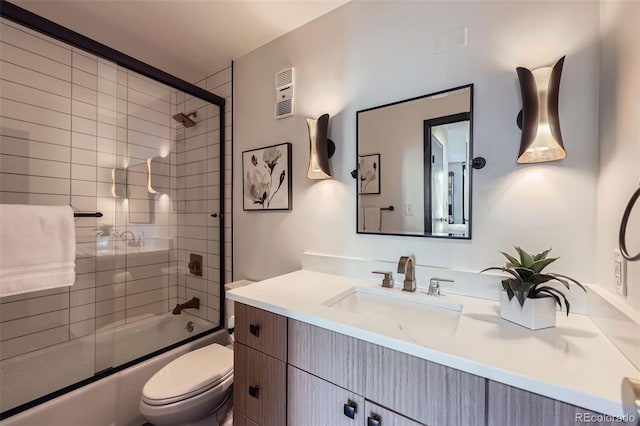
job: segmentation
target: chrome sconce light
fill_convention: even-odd
[[[313,119],[307,118],[307,123],[309,132],[310,150],[308,173],[308,178],[313,179],[328,179],[332,177],[329,164],[329,160],[333,155],[335,151],[335,145],[333,141],[327,138],[328,132],[329,114],[324,114],[317,119]]]
[[[532,71],[526,68],[518,67],[517,71],[522,97],[523,107],[518,116],[517,123],[522,132],[521,144],[517,162],[522,164],[554,161],[563,159],[566,155],[561,133],[558,110],[559,89],[563,65],[565,57],[561,57],[553,67],[540,68]]]

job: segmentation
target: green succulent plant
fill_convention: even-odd
[[[541,273],[547,266],[560,258],[548,258],[551,248],[535,255],[529,253],[515,245],[517,257],[504,252],[500,252],[507,258],[508,262],[504,267],[490,267],[480,271],[499,270],[507,273],[513,276],[502,280],[502,287],[507,293],[509,301],[516,297],[522,308],[527,298],[552,297],[562,311],[563,303],[568,316],[570,310],[570,304],[563,292],[546,284],[553,281],[560,282],[570,291],[570,281],[586,292],[584,286],[576,280],[565,275],[550,272]]]

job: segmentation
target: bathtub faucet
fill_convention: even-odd
[[[191,309],[189,308],[198,309],[200,308],[200,302],[199,298],[193,297],[192,299],[182,304],[177,304],[175,308],[173,309],[172,313],[175,315],[181,314],[182,309]]]

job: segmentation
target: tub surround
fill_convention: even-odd
[[[640,377],[640,373],[616,348],[586,315],[558,316],[557,327],[533,332],[499,318],[498,305],[495,301],[449,294],[440,297],[437,301],[463,305],[462,311],[456,328],[448,335],[423,331],[412,333],[399,327],[393,318],[364,316],[322,305],[327,301],[354,287],[378,289],[379,283],[306,270],[301,270],[227,292],[229,299],[408,354],[420,358],[591,410],[611,415],[622,415],[620,385],[623,377]],[[429,298],[420,287],[413,298]],[[400,288],[379,289],[390,294],[401,293]]]

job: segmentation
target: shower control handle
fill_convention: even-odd
[[[257,399],[259,398],[259,389],[260,389],[259,385],[255,385],[255,386],[250,385],[248,391],[250,396]]]
[[[255,336],[258,337],[259,337],[260,325],[258,324],[250,324],[249,329],[250,333]]]

